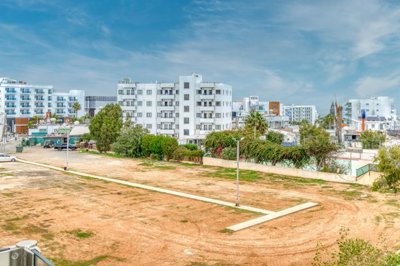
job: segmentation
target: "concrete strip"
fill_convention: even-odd
[[[300,211],[306,209],[313,207],[318,205],[318,203],[309,202],[302,204],[298,205],[267,215],[263,216],[241,223],[228,227],[226,229],[234,231],[238,231],[256,225],[284,216]]]
[[[235,208],[243,210],[255,212],[263,214],[274,214],[275,212],[258,208],[247,206],[238,206],[240,207],[235,206],[235,203],[228,202],[220,200],[194,195],[182,192],[175,191],[142,184],[135,183],[127,181],[111,178],[93,175],[69,170],[65,171],[65,170],[61,168],[43,164],[24,160],[18,159],[16,160],[23,163],[30,164],[55,170],[69,173],[81,176],[88,177],[105,181],[142,189],[157,192],[164,193],[172,195],[201,201],[229,207]]]

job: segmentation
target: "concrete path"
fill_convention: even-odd
[[[47,168],[58,171],[69,173],[80,176],[87,177],[128,186],[147,190],[161,193],[165,193],[171,195],[205,202],[238,209],[243,210],[264,214],[263,216],[235,225],[228,227],[229,230],[236,231],[244,229],[270,220],[274,219],[318,205],[317,203],[309,202],[276,212],[244,205],[239,206],[235,206],[235,203],[228,202],[224,201],[196,195],[156,187],[132,182],[111,178],[84,173],[76,171],[69,170],[65,170],[62,168],[44,164],[29,161],[20,159],[16,160],[20,162],[38,166]]]
[[[318,203],[309,202],[302,204],[292,207],[267,215],[263,216],[241,223],[225,228],[232,231],[237,231],[242,230],[249,227],[263,223],[271,220],[285,216],[299,211],[314,207],[318,205]]]

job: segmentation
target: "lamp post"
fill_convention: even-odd
[[[242,138],[235,139],[236,143],[237,141],[237,165],[236,182],[236,201],[235,206],[240,206],[240,197],[239,180],[239,168],[240,150],[240,140],[241,142],[244,138],[242,136]]]
[[[66,166],[64,168],[65,171],[68,170],[69,162],[69,132],[67,132],[67,138],[66,153]]]

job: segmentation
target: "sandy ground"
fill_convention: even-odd
[[[390,248],[399,249],[400,207],[399,197],[394,195],[374,193],[361,186],[306,181],[264,174],[264,179],[254,182],[241,182],[241,199],[243,204],[271,210],[286,208],[307,201],[319,202],[320,206],[231,234],[223,231],[224,227],[256,217],[256,214],[246,213],[215,205],[93,180],[89,180],[21,163],[3,163],[0,175],[1,224],[3,229],[0,235],[0,245],[7,245],[25,238],[38,239],[44,253],[50,257],[84,261],[97,258],[101,261],[97,265],[253,265],[310,265],[318,243],[329,247],[334,245],[341,228],[349,228],[351,236],[363,238],[377,244],[382,242]],[[74,170],[173,189],[230,201],[234,201],[235,181],[212,177],[212,173],[219,169],[197,166],[193,167],[171,163],[159,163],[152,166],[144,165],[142,160],[120,159],[76,152],[70,152],[70,168]],[[32,148],[19,155],[23,159],[60,166],[65,165],[65,152]],[[70,232],[74,230],[89,231],[95,233],[91,238],[79,239]]]

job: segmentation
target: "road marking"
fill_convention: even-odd
[[[111,178],[84,173],[76,171],[69,170],[65,170],[62,168],[44,164],[29,161],[16,158],[18,162],[34,165],[72,174],[85,177],[88,177],[105,181],[119,184],[151,191],[168,194],[172,195],[191,199],[233,208],[243,210],[264,214],[263,216],[240,223],[226,228],[227,230],[237,231],[245,229],[250,227],[256,225],[275,219],[306,209],[313,207],[318,205],[318,203],[309,202],[298,205],[276,212],[268,210],[243,205],[237,206],[233,203],[201,196],[156,187],[132,182]]]

